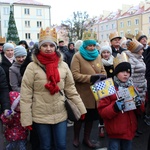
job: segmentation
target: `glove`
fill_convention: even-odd
[[[86,119],[85,118],[85,114],[82,114],[80,118],[82,120]]]
[[[102,81],[106,79],[106,75],[100,74],[100,81]]]
[[[116,112],[123,111],[124,107],[125,109],[124,98],[121,98],[117,100],[116,101],[114,105],[114,108]]]
[[[26,130],[27,129],[31,131],[32,130],[32,126],[30,125],[31,126],[26,126]]]
[[[97,75],[92,75],[90,79],[90,82],[92,86],[97,80],[103,81],[102,80],[106,79],[106,76],[101,74],[95,74]]]
[[[140,106],[142,103],[140,96],[136,96],[134,99],[136,107]]]

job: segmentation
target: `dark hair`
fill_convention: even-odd
[[[27,49],[28,51],[29,47],[26,41],[25,40],[21,40],[18,44],[19,45],[24,44],[26,49]]]
[[[75,46],[73,42],[70,42],[68,45],[68,49],[71,49],[69,48],[72,43],[74,47]]]

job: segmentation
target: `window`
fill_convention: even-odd
[[[120,27],[123,28],[124,27],[124,23],[122,22],[120,22]]]
[[[138,33],[138,29],[135,29],[135,35],[139,34]]]
[[[101,35],[101,39],[103,39],[103,35]]]
[[[106,26],[106,30],[108,30],[109,29],[107,24]]]
[[[109,38],[109,34],[106,34],[106,37]]]
[[[127,26],[131,26],[131,21],[127,21]]]
[[[149,27],[148,33],[150,36],[150,29]]]
[[[114,24],[112,24],[112,29],[114,29]]]
[[[37,21],[37,27],[42,27],[42,22],[41,21]]]
[[[122,37],[124,36],[124,32],[122,30],[120,33],[121,38]]]
[[[37,33],[37,39],[39,39],[39,33]]]
[[[9,15],[10,12],[9,7],[4,7],[3,10],[3,14],[5,15]]]
[[[132,32],[129,30],[126,32],[129,34]]]
[[[30,27],[30,21],[25,21],[25,27]]]
[[[24,14],[29,15],[30,13],[30,12],[29,8],[25,8],[24,10]]]
[[[138,25],[139,23],[139,19],[135,19],[135,25]]]
[[[149,24],[150,22],[150,16],[149,18]]]
[[[4,20],[4,28],[8,28],[8,20]]]
[[[101,31],[103,31],[103,26],[101,26]]]
[[[38,16],[42,16],[42,12],[41,9],[37,9],[36,12],[37,17]]]
[[[31,37],[30,33],[25,33],[25,38],[27,39],[31,39]]]

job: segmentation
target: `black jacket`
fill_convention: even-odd
[[[0,97],[1,111],[5,111],[3,110],[8,109],[10,110],[10,105],[9,94],[9,90],[6,78],[6,75],[2,67],[0,65]]]
[[[2,56],[2,61],[0,65],[4,70],[6,75],[6,79],[9,87],[9,91],[13,90],[12,89],[10,85],[9,76],[9,69],[12,65],[13,63],[10,62],[4,55],[5,54],[0,55]],[[15,62],[14,60],[13,62]]]
[[[112,54],[115,58],[119,52],[120,54],[124,51],[126,50],[121,47],[120,46],[119,51],[115,51],[117,50],[112,46],[111,45],[112,50]]]
[[[112,78],[113,80],[114,74],[114,66],[112,65],[108,66],[104,66],[105,69],[107,73],[107,78]]]
[[[68,65],[70,69],[70,63],[71,65],[72,58],[75,53],[75,50],[67,50],[69,51],[65,52],[64,56],[64,60]]]

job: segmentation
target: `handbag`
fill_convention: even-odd
[[[67,111],[68,118],[69,120],[74,122],[79,120],[81,116],[81,114],[78,108],[72,101],[67,98],[66,98],[65,102],[65,106]]]

